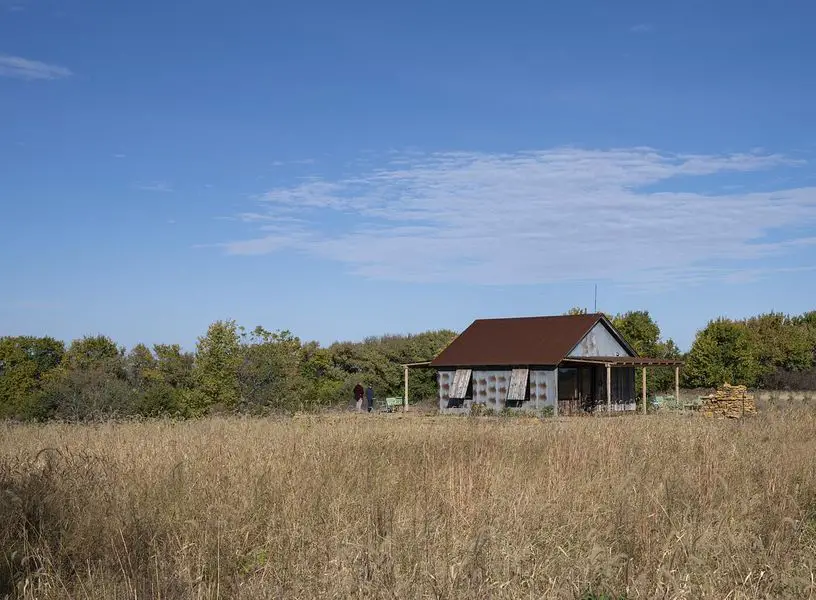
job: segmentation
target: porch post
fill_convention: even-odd
[[[646,377],[646,368],[644,365],[642,368],[642,394],[643,410],[643,414],[646,415],[647,413],[647,406]]]
[[[608,415],[611,415],[611,364],[607,363],[606,366],[606,381],[607,403],[607,407]]]
[[[408,409],[408,365],[404,365],[404,410],[407,411]]]
[[[680,403],[679,379],[679,372],[680,368],[678,364],[676,367],[675,365],[675,396],[676,402]]]

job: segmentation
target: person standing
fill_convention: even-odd
[[[364,394],[364,390],[361,384],[358,382],[355,386],[353,391],[356,404],[356,408],[357,412],[362,412],[362,403]]]
[[[366,390],[367,408],[369,413],[372,412],[374,403],[374,391],[371,385],[369,385]]]

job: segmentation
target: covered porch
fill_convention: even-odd
[[[582,412],[593,412],[597,410],[610,413],[618,411],[631,411],[636,409],[637,403],[635,379],[637,368],[641,370],[641,407],[645,415],[647,408],[647,369],[661,367],[674,367],[675,396],[679,398],[679,375],[682,360],[623,356],[606,357],[600,356],[568,358],[564,359],[558,369],[558,414],[566,415]]]

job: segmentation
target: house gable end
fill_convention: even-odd
[[[636,352],[631,348],[609,322],[605,318],[598,321],[571,351],[567,357],[578,358],[597,356],[637,356]]]

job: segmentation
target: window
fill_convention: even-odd
[[[577,368],[558,368],[558,400],[571,400],[577,396]]]

